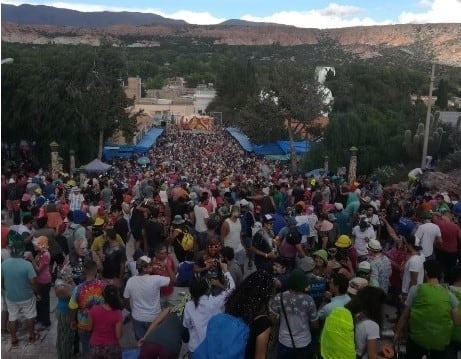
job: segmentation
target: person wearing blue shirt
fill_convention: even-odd
[[[327,295],[332,295],[330,302],[324,305],[318,312],[320,320],[325,320],[334,308],[338,307],[342,307],[346,305],[351,299],[347,293],[349,282],[347,278],[343,275],[338,273],[333,273],[330,279],[329,284],[329,292],[327,292]]]

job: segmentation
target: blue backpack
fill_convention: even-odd
[[[243,359],[245,355],[249,331],[248,325],[241,319],[225,313],[215,315],[211,318],[208,324],[205,338],[201,344],[196,349],[193,353],[192,359]]]

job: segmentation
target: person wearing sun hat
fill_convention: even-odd
[[[314,260],[316,261],[316,267],[322,267],[327,265],[328,261],[328,254],[326,250],[322,249],[318,250],[313,253]]]
[[[348,288],[347,293],[349,296],[356,296],[359,291],[368,286],[369,283],[367,279],[359,277],[355,277],[349,281],[349,284]]]
[[[351,262],[353,271],[357,270],[358,257],[356,249],[352,245],[352,241],[348,235],[343,234],[336,239],[335,246],[337,249],[336,259],[339,261],[342,259],[347,260],[348,258]]]
[[[376,283],[379,288],[380,288],[387,294],[389,290],[390,280],[392,273],[392,265],[390,259],[382,253],[382,248],[381,243],[377,240],[373,239],[368,242],[368,248],[369,254],[368,259],[370,263],[371,268],[370,283]]]

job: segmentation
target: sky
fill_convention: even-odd
[[[303,0],[165,0],[161,1],[143,0],[67,0],[60,1],[47,0],[1,0],[6,4],[19,5],[25,3],[37,5],[45,5],[87,12],[92,11],[131,11],[157,14],[165,17],[184,20],[189,23],[202,25],[219,23],[229,19],[239,19],[260,22],[267,22],[291,25],[304,28],[339,28],[343,27],[411,23],[461,23],[461,0],[349,0],[345,1]]]

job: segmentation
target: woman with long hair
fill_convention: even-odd
[[[267,350],[272,324],[268,315],[268,302],[275,292],[275,285],[272,276],[265,271],[256,271],[248,276],[229,296],[225,305],[225,311],[226,313],[242,319],[249,326],[250,330],[246,348],[245,359],[262,359],[266,358]]]
[[[186,303],[184,312],[183,325],[189,330],[190,340],[188,344],[188,348],[190,352],[194,352],[197,347],[205,339],[208,322],[212,316],[221,312],[225,301],[230,292],[235,288],[234,280],[228,271],[226,263],[220,262],[221,269],[224,274],[227,285],[227,288],[218,295],[214,297],[210,292],[210,286],[221,284],[217,278],[210,279],[210,285],[205,278],[195,279],[191,282],[190,290],[191,300]]]
[[[47,328],[51,325],[50,316],[50,293],[52,276],[51,275],[50,268],[51,256],[49,252],[48,238],[45,236],[40,236],[36,238],[33,238],[32,242],[37,253],[35,259],[30,252],[27,255],[26,259],[30,260],[37,275],[36,279],[38,288],[37,293],[38,293],[37,304],[37,321],[42,327]]]
[[[119,293],[119,289],[113,285],[107,285],[103,291],[103,295],[105,303],[101,305],[94,305],[89,311],[89,327],[91,331],[90,344],[90,359],[122,359],[122,354],[121,348],[119,341],[122,336],[123,328],[123,317],[122,313],[123,305]]]
[[[375,359],[379,358],[377,342],[380,337],[380,328],[382,320],[382,306],[385,300],[385,294],[383,290],[379,288],[367,286],[358,292],[358,294],[345,307],[350,310],[354,318],[355,326],[355,344],[357,357],[364,358]]]
[[[109,280],[109,282],[121,288],[125,273],[126,251],[123,242],[114,229],[110,228],[105,231],[105,241],[102,248],[102,274],[103,278]]]

